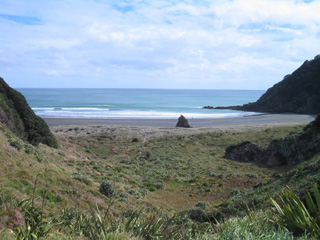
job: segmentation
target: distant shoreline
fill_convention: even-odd
[[[262,114],[250,116],[243,117],[223,118],[208,118],[188,119],[190,125],[194,128],[210,127],[229,126],[261,126],[272,125],[276,126],[295,125],[307,124],[315,119],[316,115],[292,114],[287,113],[285,114]],[[77,125],[81,126],[88,125],[104,125],[121,126],[154,127],[175,127],[178,119],[137,119],[133,118],[119,119],[107,119],[85,118],[43,118],[50,127],[57,126],[66,126]]]

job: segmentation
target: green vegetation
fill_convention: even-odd
[[[318,239],[305,233],[297,236],[290,232],[283,226],[278,224],[273,212],[269,210],[263,212],[260,210],[255,212],[249,212],[245,217],[239,218],[240,217],[227,219],[224,223],[216,225],[217,230],[217,234],[215,234],[213,239],[222,240],[232,240],[236,239],[253,240],[268,240],[272,239],[291,240],[305,240],[307,239],[314,240]]]
[[[22,94],[15,90],[9,87],[1,77],[0,79],[0,122],[4,124],[14,132],[18,136],[26,140],[30,143],[34,145],[38,145],[40,143],[46,144],[49,146],[57,148],[58,144],[56,140],[50,131],[46,123],[40,117],[36,116],[32,110],[29,106],[26,100]]]
[[[319,191],[315,183],[313,186],[314,201],[309,191],[306,191],[305,196],[306,206],[303,202],[293,191],[288,188],[283,191],[278,198],[272,200],[273,204],[276,208],[284,222],[288,227],[291,230],[296,233],[307,232],[316,237],[320,237],[320,196]]]
[[[270,208],[271,202],[266,200],[272,196],[277,195],[279,191],[283,191],[288,187],[295,192],[300,193],[307,189],[310,189],[313,183],[320,184],[320,178],[319,174],[320,168],[320,155],[318,155],[302,163],[289,170],[288,169],[284,172],[274,173],[270,179],[266,179],[258,184],[252,189],[238,191],[216,209],[212,213],[214,218],[220,219],[224,219],[236,214],[243,217],[246,213],[246,207],[255,208]]]
[[[110,198],[111,197],[114,195],[114,190],[115,192],[113,184],[111,181],[104,179],[106,180],[103,180],[101,184],[99,189],[100,193],[101,193],[106,196]]]
[[[0,192],[0,239],[35,239],[34,235],[41,239],[225,239],[312,239],[312,231],[302,231],[296,236],[271,206],[270,197],[275,196],[288,185],[295,193],[311,187],[313,182],[319,182],[320,159],[318,155],[294,167],[288,166],[269,168],[251,163],[243,163],[226,160],[223,156],[228,145],[249,141],[265,148],[273,140],[301,133],[303,126],[274,128],[258,131],[209,133],[194,135],[161,137],[144,140],[122,135],[90,134],[78,137],[57,137],[60,149],[51,148],[43,144],[35,146],[25,143],[10,132],[8,128],[0,124],[0,181],[1,185]],[[271,209],[266,212],[258,209]],[[69,132],[78,131],[72,128]]]

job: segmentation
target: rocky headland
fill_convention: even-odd
[[[277,113],[287,113],[310,114],[320,114],[320,55],[318,55],[311,61],[306,60],[300,67],[291,74],[285,76],[283,80],[267,90],[256,102],[245,104],[241,106],[234,106],[220,107],[208,106],[202,107],[208,109],[226,109],[246,111]]]

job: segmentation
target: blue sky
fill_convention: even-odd
[[[320,0],[309,1],[297,0],[192,0],[179,1],[165,0],[143,1],[139,0],[0,0],[0,75],[13,87],[69,87],[102,88],[148,88],[213,89],[267,89],[300,66],[304,61],[312,59],[320,53]]]

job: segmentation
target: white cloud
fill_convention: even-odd
[[[290,28],[281,27],[266,25],[265,29],[270,30],[274,30],[283,32],[287,33],[291,33],[297,35],[302,35],[302,31],[300,30],[298,30]]]
[[[63,0],[57,1],[49,0],[40,2],[35,0],[3,0],[0,16],[0,61],[2,68],[2,76],[18,87],[26,85],[18,76],[33,79],[39,79],[44,76],[47,81],[39,81],[39,87],[52,86],[54,81],[62,86],[74,86],[75,79],[81,82],[78,86],[115,87],[130,87],[233,88],[266,89],[299,66],[305,59],[309,59],[320,53],[320,20],[318,12],[320,1],[307,3],[303,1],[285,0],[242,0],[226,1],[222,0],[173,2],[168,0],[150,1],[107,1]],[[35,21],[37,25],[23,24],[23,19]],[[9,21],[11,16],[19,16],[18,21]],[[89,82],[88,77],[95,78]],[[2,13],[6,18],[1,18]]]
[[[212,10],[214,11],[218,18],[220,18],[224,21],[235,26],[252,22],[272,22],[280,24],[319,24],[320,22],[318,11],[320,5],[320,1],[314,1],[310,3],[300,2],[289,0],[236,0],[234,1],[225,1],[225,3],[218,5],[212,4]]]

